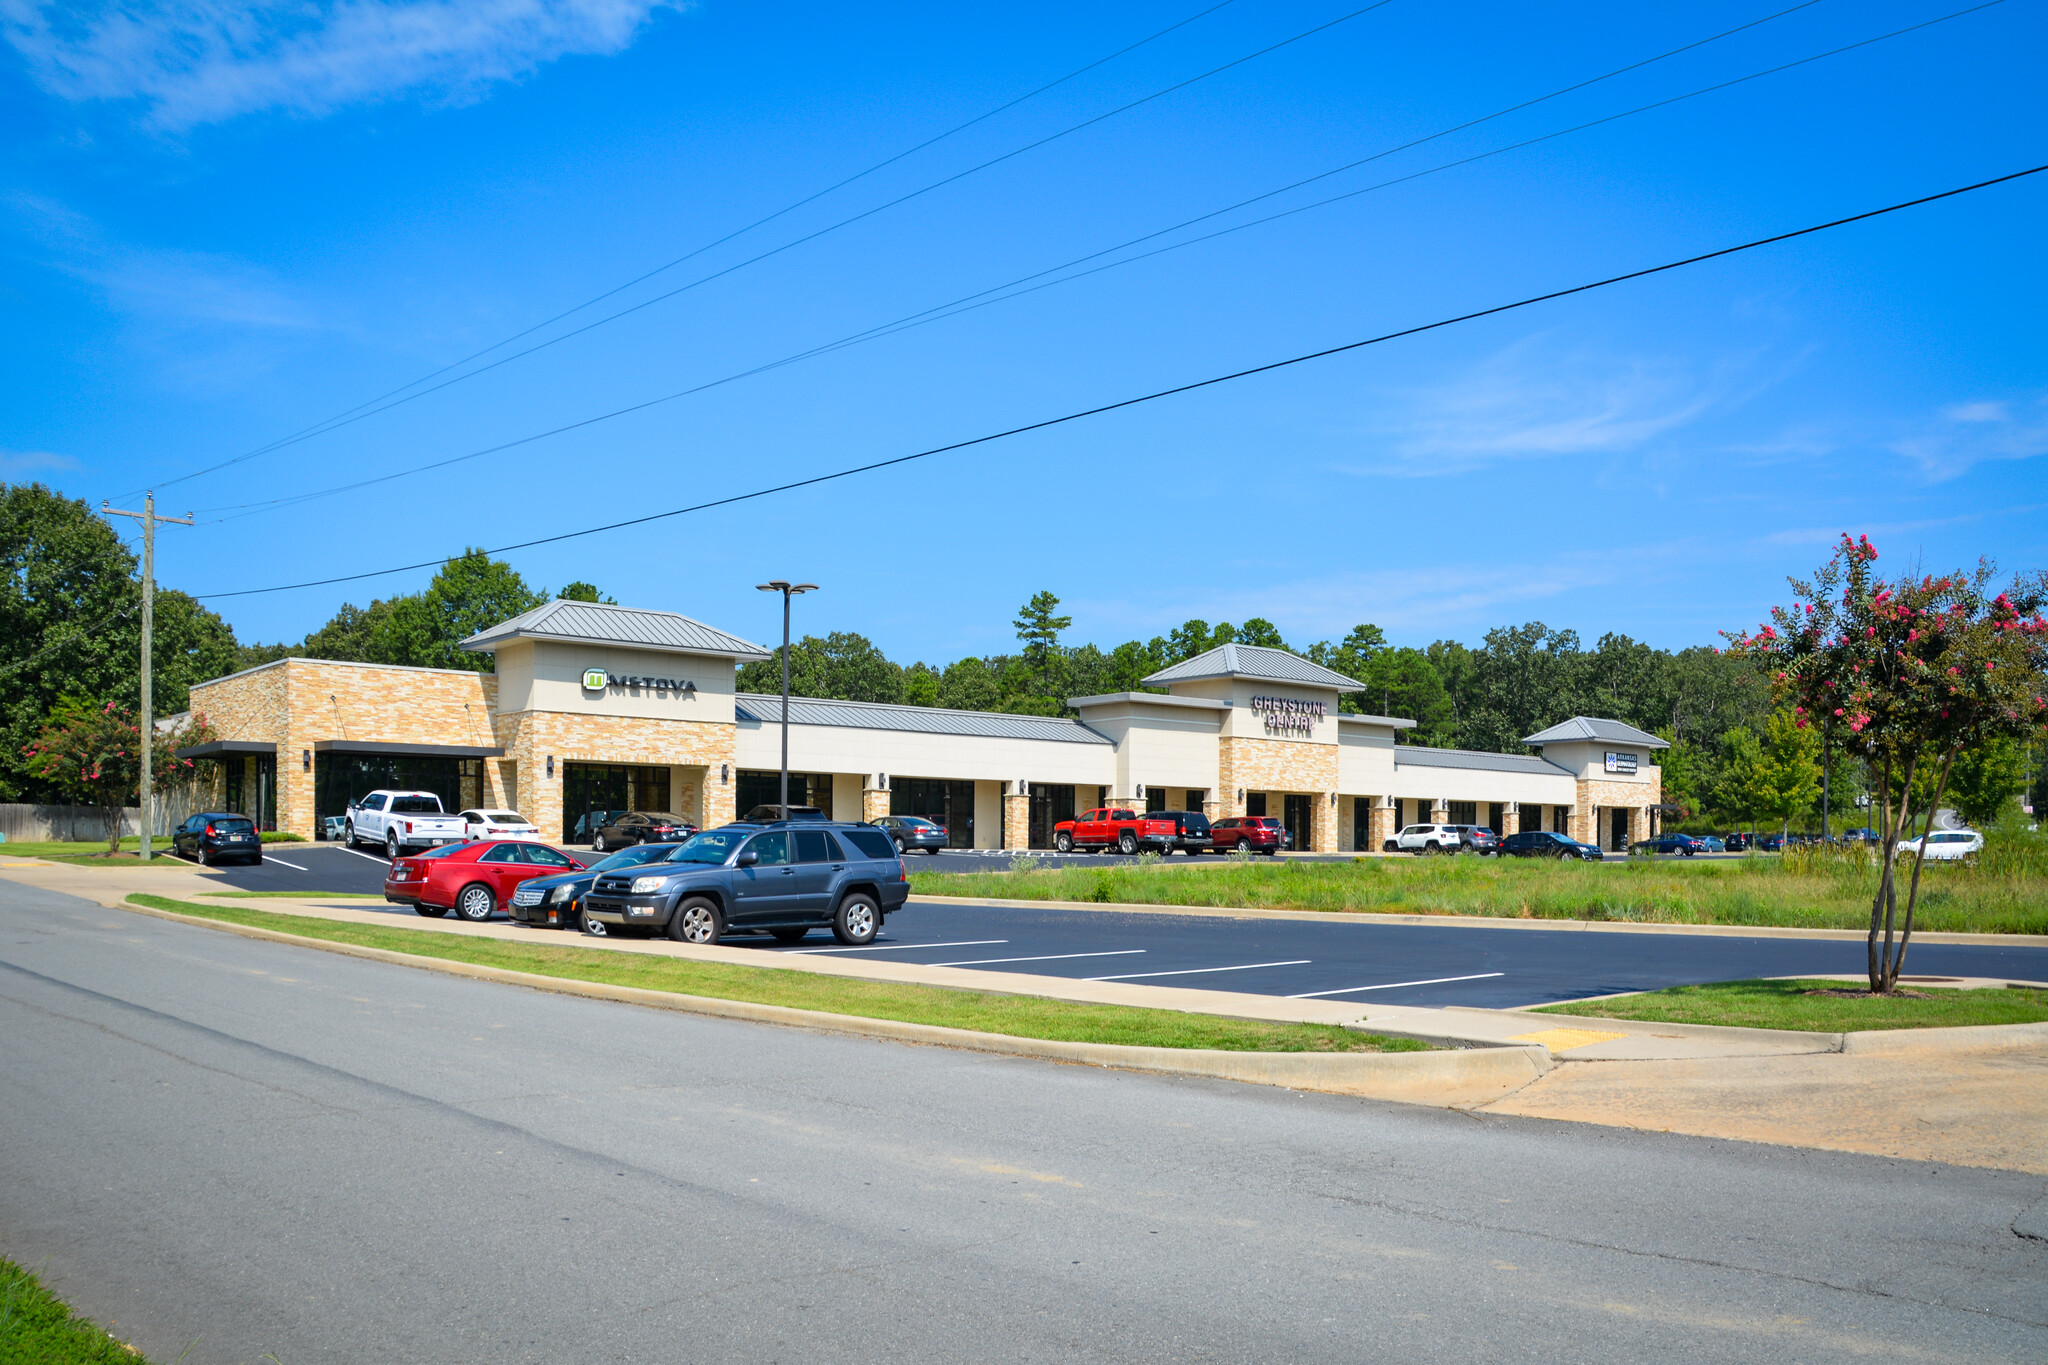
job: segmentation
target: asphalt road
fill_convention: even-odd
[[[1143,1076],[675,1015],[435,975],[143,918],[0,882],[0,1249],[158,1361],[214,1362],[1007,1360],[1584,1361],[2040,1360],[2048,1351],[2048,1246],[2010,1231],[2044,1188],[2033,1176],[1393,1106],[1244,1085]]]

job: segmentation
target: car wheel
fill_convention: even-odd
[[[899,856],[906,854],[908,850],[906,841],[899,837],[894,840]]]
[[[1572,856],[1572,850],[1566,849],[1561,849],[1557,852],[1556,857],[1561,860],[1566,858]]]
[[[1062,854],[1072,853],[1074,847],[1071,835],[1066,832],[1061,832],[1055,836],[1055,849]]]
[[[678,942],[703,945],[716,943],[723,929],[719,907],[708,898],[694,897],[682,902],[670,917],[667,930],[669,937]]]
[[[1383,852],[1390,853],[1394,853],[1399,851],[1398,841],[1390,838],[1383,842]]]
[[[352,849],[357,846],[358,842],[352,821],[344,825],[344,847]]]
[[[424,917],[439,918],[444,917],[448,912],[446,907],[431,906],[421,903],[415,903],[415,909],[417,914]]]
[[[1684,857],[1691,857],[1695,856],[1695,850],[1689,847],[1681,850]]]
[[[1137,850],[1137,842],[1134,835],[1127,831],[1119,836],[1117,845],[1119,852],[1127,856],[1135,854]]]
[[[598,937],[608,936],[608,927],[604,922],[593,919],[587,911],[579,911],[579,927],[582,933],[589,936]]]
[[[212,867],[212,856],[210,851],[202,845],[198,851],[198,862],[201,867]]]
[[[803,926],[793,926],[791,927],[770,929],[770,934],[778,943],[794,943],[803,940],[808,932],[808,928]]]
[[[387,830],[385,841],[385,847],[388,858],[395,861],[401,851],[396,830]]]
[[[606,843],[602,835],[598,834],[593,836],[592,845],[592,851],[599,854],[606,852]]]
[[[841,944],[849,946],[863,946],[873,941],[881,925],[881,917],[873,901],[864,895],[856,893],[843,898],[834,914],[832,925],[834,936]]]
[[[488,919],[496,907],[495,894],[490,887],[482,883],[472,883],[461,891],[457,897],[456,908],[461,917],[467,921],[480,923]]]

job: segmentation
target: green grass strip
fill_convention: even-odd
[[[361,900],[383,903],[385,899],[381,894],[363,893],[326,893],[299,891],[216,891],[199,893],[215,899],[260,899],[273,898],[320,902],[343,900]]]
[[[44,1288],[35,1275],[13,1261],[0,1256],[0,1360],[19,1365],[147,1365],[145,1358],[90,1321],[73,1316],[68,1306]]]
[[[1641,1021],[1732,1026],[1816,1032],[1838,1032],[2032,1023],[2048,1020],[2048,991],[2014,988],[1965,990],[1906,986],[1921,997],[1823,994],[1819,992],[1862,989],[1857,982],[1802,978],[1798,980],[1749,980],[1680,987],[1602,1000],[1542,1007],[1542,1012]]]
[[[1341,862],[1215,860],[1198,871],[1177,859],[1173,864],[1050,868],[962,873],[910,872],[915,894],[995,899],[1309,911],[1336,914],[1411,914],[1640,923],[1867,929],[1878,869],[1861,856],[1611,861],[1605,864],[1463,856],[1426,858],[1370,858]],[[2048,836],[2019,835],[1993,848],[1976,864],[1930,863],[1923,872],[1915,925],[1921,931],[2048,934],[2048,857],[2033,845]]]
[[[1153,1047],[1260,1052],[1394,1052],[1428,1050],[1420,1041],[1365,1034],[1335,1026],[1250,1021],[1146,1008],[1079,1003],[922,985],[864,981],[793,970],[696,962],[591,947],[530,944],[419,929],[356,924],[234,906],[205,905],[137,893],[128,900],[151,908],[324,940],[560,978],[1037,1039]]]

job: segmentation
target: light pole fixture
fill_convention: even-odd
[[[777,580],[757,586],[757,590],[782,593],[784,601],[784,623],[782,654],[782,705],[781,760],[779,797],[781,808],[780,817],[788,820],[790,672],[790,633],[791,615],[790,600],[795,595],[817,590],[819,585],[804,583],[794,585],[786,581]]]

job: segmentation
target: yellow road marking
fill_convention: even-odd
[[[1514,1036],[1509,1040],[1539,1043],[1556,1052],[1578,1048],[1629,1036],[1622,1033],[1606,1032],[1574,1028],[1556,1028]]]

